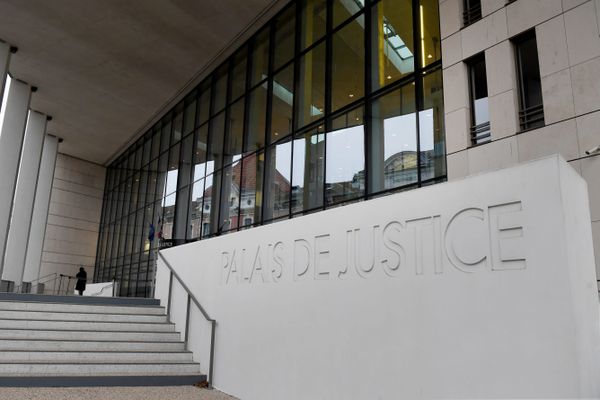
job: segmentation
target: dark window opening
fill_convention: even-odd
[[[482,18],[481,5],[481,0],[464,0],[463,22],[465,27],[474,23]]]
[[[532,30],[521,35],[514,40],[516,55],[516,62],[519,92],[519,119],[521,130],[528,130],[544,126],[544,117],[541,82],[536,41],[535,31]]]
[[[468,61],[470,94],[471,118],[471,125],[470,129],[472,145],[476,145],[489,142],[491,138],[489,111],[488,90],[487,86],[485,56],[482,52],[480,55],[474,57]]]

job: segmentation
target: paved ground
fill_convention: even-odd
[[[208,390],[190,386],[176,386],[174,387],[103,387],[81,388],[0,388],[0,399],[5,400],[114,400],[236,400],[232,397],[224,394],[215,390]]]

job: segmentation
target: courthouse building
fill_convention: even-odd
[[[0,266],[3,292],[53,293],[83,266],[94,283],[115,282],[117,297],[159,298],[186,341],[214,317],[210,347],[205,336],[189,348],[214,386],[242,398],[368,398],[356,381],[381,389],[370,398],[416,398],[421,392],[425,398],[600,396],[599,354],[596,271],[600,272],[600,0],[230,0],[215,2],[72,2],[8,1],[0,3],[0,72],[3,91],[0,136]],[[385,331],[398,333],[403,342],[381,337]],[[565,326],[578,326],[581,334],[561,332]],[[557,343],[572,343],[577,350],[556,349]],[[520,364],[499,377],[497,368]],[[482,376],[488,366],[498,385]],[[539,356],[556,348],[555,361]],[[463,368],[473,371],[474,381],[469,383]],[[370,329],[352,325],[363,318]],[[531,304],[540,314],[524,312]]]

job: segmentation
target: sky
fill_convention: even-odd
[[[8,89],[9,88],[11,79],[9,75],[7,75],[6,78],[5,90],[3,96],[1,109],[0,107],[0,134],[1,134],[5,111],[6,103],[7,103]]]

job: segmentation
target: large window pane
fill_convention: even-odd
[[[251,62],[250,85],[253,86],[262,81],[268,76],[269,46],[269,27],[267,26],[258,33],[254,38],[252,44]]]
[[[167,150],[169,148],[171,135],[171,130],[172,126],[171,121],[170,114],[168,114],[167,117],[163,118],[161,138],[161,147],[160,151],[163,152]]]
[[[364,16],[360,15],[357,19],[345,26],[333,36],[332,84],[332,110],[334,111],[364,96]]]
[[[264,220],[276,219],[288,215],[289,211],[291,175],[291,164],[292,146],[291,141],[285,141],[284,143],[280,143],[267,149],[266,161],[267,169],[266,174]]]
[[[274,69],[276,70],[287,62],[291,60],[294,54],[295,42],[295,12],[296,8],[294,3],[275,19],[275,39],[274,62]]]
[[[241,167],[241,162],[239,161],[222,169],[222,184],[220,218],[219,232],[227,231],[232,229],[236,229],[239,225],[239,218],[240,183]]]
[[[420,34],[422,55],[421,58],[421,66],[425,67],[441,58],[440,39],[439,10],[439,0],[420,0]]]
[[[214,74],[214,89],[212,109],[212,115],[216,114],[224,108],[226,104],[227,94],[227,73],[228,63],[224,63]]]
[[[208,123],[199,128],[195,135],[195,141],[193,159],[194,168],[193,173],[193,179],[194,181],[204,177],[206,170],[206,158],[208,138]]]
[[[232,77],[231,84],[231,100],[235,100],[245,93],[246,87],[247,54],[247,47],[242,47],[236,54],[233,59]]]
[[[361,11],[364,7],[365,0],[333,0],[333,26],[335,27],[341,23],[347,20],[352,16]]]
[[[183,132],[183,104],[181,101],[175,108],[175,115],[173,121],[171,145],[181,140]]]
[[[322,206],[323,202],[324,161],[325,145],[325,136],[322,125],[318,127],[307,131],[297,136],[293,142],[292,192],[292,212],[296,212],[314,209]]]
[[[419,113],[419,128],[421,163],[421,179],[424,180],[440,177],[446,175],[445,149],[443,100],[442,89],[442,74],[441,70],[437,70],[429,73],[423,77],[423,108]]]
[[[302,127],[324,116],[325,83],[325,44],[323,43],[301,57],[299,67],[299,77],[297,99],[296,114],[298,127]]]
[[[193,239],[200,238],[202,233],[203,217],[202,219],[204,192],[204,179],[200,179],[193,184],[192,189],[192,193],[189,211],[189,223],[187,235],[187,239]]]
[[[370,143],[371,152],[369,170],[369,192],[373,193],[417,182],[418,178],[417,157],[417,133],[415,107],[415,86],[408,84],[402,88],[377,99],[373,103]]]
[[[201,84],[199,91],[200,92],[199,96],[197,114],[197,125],[200,125],[206,122],[209,118],[210,113],[211,91],[210,78]]]
[[[218,202],[215,204],[218,199],[218,190],[215,190],[215,178],[214,174],[209,174],[205,180],[205,186],[203,204],[202,229],[202,237],[210,235],[213,231],[213,226],[218,214]],[[216,191],[216,196],[214,195]]]
[[[274,142],[292,133],[293,103],[294,98],[293,89],[294,78],[293,74],[294,68],[293,64],[284,69],[279,73],[274,76],[273,83],[272,109],[271,114],[271,129],[269,137],[269,142]]]
[[[263,147],[264,147],[265,143],[266,117],[266,112],[267,94],[266,83],[253,90],[249,95],[248,126],[244,151],[247,152],[251,152]]]
[[[242,151],[244,127],[244,97],[235,103],[230,107],[228,133],[226,139],[224,154],[224,163],[227,164],[240,159]]]
[[[162,215],[161,222],[159,225],[159,232],[164,240],[171,240],[173,237],[173,229],[175,209],[176,199],[176,192],[163,199],[162,208]]]
[[[412,0],[382,0],[373,7],[372,14],[372,40],[371,44],[372,54],[372,86],[375,90],[395,81],[407,74],[414,72],[414,56],[412,10]]]
[[[167,173],[167,177],[165,193],[167,195],[172,193],[176,191],[177,187],[178,176],[179,170],[179,159],[180,153],[179,151],[180,147],[179,143],[171,148],[169,155],[169,161]]]
[[[260,152],[251,155],[243,159],[241,186],[240,219],[240,226],[247,226],[261,221],[261,211],[263,195],[263,185],[264,153]]]
[[[327,205],[334,204],[364,196],[364,170],[365,166],[364,159],[364,109],[360,107],[334,120],[332,125],[333,130],[327,133],[326,142],[326,168],[325,193]]]
[[[185,106],[183,122],[184,122],[183,134],[186,135],[192,132],[195,126],[196,118],[197,103],[196,98],[196,93],[195,91],[186,99]]]
[[[153,129],[152,146],[152,152],[151,159],[153,159],[157,158],[160,152],[161,133],[160,124],[160,123],[156,125],[155,125]]]
[[[224,137],[225,113],[221,113],[210,121],[210,127],[209,150],[207,157],[208,161],[213,161],[216,165],[215,169],[221,168],[222,164],[222,157]]]
[[[304,49],[310,46],[324,36],[326,31],[326,24],[327,4],[327,0],[302,0],[301,17],[301,37],[300,39],[301,49]]]

